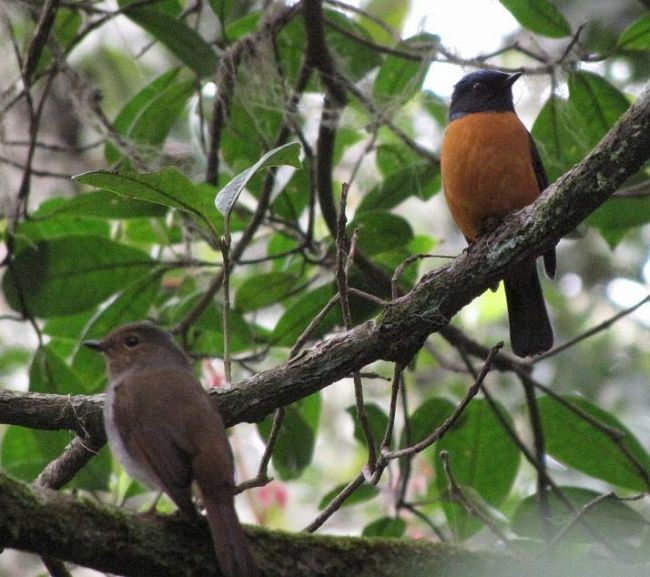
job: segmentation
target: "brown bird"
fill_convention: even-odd
[[[257,577],[259,573],[234,507],[234,472],[233,457],[221,416],[194,375],[189,360],[168,333],[148,322],[123,325],[109,333],[103,340],[83,342],[85,346],[103,353],[107,362],[109,381],[104,403],[104,423],[109,444],[114,454],[129,474],[142,483],[165,492],[185,515],[192,519],[197,518],[197,512],[192,501],[191,485],[195,482],[206,510],[216,556],[222,572],[228,577]]]

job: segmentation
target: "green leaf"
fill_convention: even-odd
[[[64,237],[87,236],[110,237],[110,224],[102,219],[62,215],[54,218],[28,220],[19,223],[16,228],[15,235],[15,248],[18,253],[40,241],[48,241]]]
[[[312,428],[299,409],[294,406],[286,407],[285,416],[273,452],[272,461],[282,480],[287,480],[298,478],[311,461],[316,437]],[[263,438],[268,439],[272,425],[273,417],[271,416],[258,424],[258,429]]]
[[[373,498],[378,495],[379,491],[376,486],[363,484],[346,499],[340,507],[344,507],[364,502]],[[327,506],[346,486],[345,484],[341,484],[330,491],[321,499],[318,506],[319,510],[324,510]]]
[[[380,68],[373,84],[373,96],[378,106],[397,109],[407,102],[421,90],[424,79],[429,67],[429,62],[426,58],[414,59],[407,59],[390,53],[385,59]],[[432,35],[424,33],[405,40],[395,48],[411,51],[412,44],[424,42],[435,42],[436,38]]]
[[[151,8],[144,7],[125,9],[124,14],[143,28],[168,48],[177,58],[191,69],[199,78],[213,75],[216,71],[218,59],[213,49],[197,32],[187,26],[184,21]]]
[[[235,308],[240,311],[251,311],[275,304],[287,297],[291,292],[295,290],[298,279],[294,274],[282,272],[270,272],[260,274],[250,278],[245,281],[236,292],[235,303]]]
[[[576,543],[587,543],[602,542],[603,535],[608,543],[617,542],[637,537],[646,529],[647,523],[640,514],[624,503],[614,498],[606,498],[582,513],[581,520],[586,522],[589,526],[598,528],[599,538],[582,522],[576,522],[576,511],[581,511],[585,506],[602,495],[592,490],[576,487],[560,487],[561,492],[574,504],[575,511],[571,511],[551,490],[547,496],[550,513],[550,517],[546,520],[540,509],[540,504],[536,495],[531,495],[520,502],[513,515],[511,528],[520,536],[546,542],[562,532],[562,541],[572,546]]]
[[[371,18],[364,17],[366,13],[377,18],[381,21],[397,31],[402,30],[404,23],[410,12],[411,6],[411,0],[371,0],[364,4],[364,14],[360,14],[358,20],[360,26],[369,33],[376,42],[383,44],[389,44],[394,41],[394,37],[386,29]]]
[[[448,114],[448,105],[445,100],[431,91],[426,90],[422,92],[422,104],[425,111],[442,127],[446,126]]]
[[[544,105],[533,125],[531,133],[536,143],[549,178],[551,182],[555,180],[583,158],[590,149],[589,141],[582,135],[576,111],[566,100],[552,95]]]
[[[388,417],[382,408],[375,403],[366,403],[365,408],[370,428],[374,438],[376,449],[378,449],[385,433],[388,422]],[[347,407],[346,411],[352,417],[354,424],[354,437],[366,447],[366,439],[359,420],[356,405]]]
[[[489,505],[497,508],[505,499],[509,493],[519,468],[520,456],[518,449],[496,418],[487,402],[482,399],[475,399],[466,408],[460,420],[436,445],[436,455],[445,450],[449,455],[450,467],[456,481],[471,499],[474,492]],[[445,499],[443,503],[443,510],[454,533],[460,537],[468,537],[480,529],[480,524],[458,503]],[[435,458],[436,482],[439,493],[443,495],[447,493],[447,481],[440,459]],[[512,420],[501,405],[498,405],[499,410],[512,425]]]
[[[324,307],[336,292],[331,285],[324,285],[305,294],[287,308],[276,324],[270,339],[278,346],[291,346],[302,333],[313,319]],[[334,307],[324,318],[311,338],[317,338],[332,328],[340,318],[339,307]]]
[[[228,17],[232,11],[236,0],[209,0],[209,4],[212,10],[217,17],[220,21],[222,25],[227,21]]]
[[[400,168],[390,174],[378,185],[366,194],[357,211],[361,213],[378,210],[386,210],[391,209],[410,197],[416,197],[426,201],[441,189],[439,177],[440,171],[439,166],[429,162],[417,162]]]
[[[567,21],[554,5],[547,0],[499,0],[504,7],[510,12],[521,25],[532,32],[553,38],[560,38],[565,37],[571,34],[571,27]]]
[[[406,524],[402,518],[382,517],[365,526],[362,532],[362,536],[367,537],[383,537],[398,538],[404,536],[406,529]]]
[[[327,46],[332,52],[339,68],[343,70],[346,77],[355,82],[361,79],[371,70],[378,66],[381,62],[379,52],[366,42],[372,40],[369,34],[357,23],[341,12],[329,9],[324,9],[327,23],[325,33]],[[301,55],[303,47],[297,53]],[[356,36],[362,40],[355,40]]]
[[[239,196],[251,178],[259,171],[272,166],[287,165],[297,168],[302,167],[299,157],[301,147],[298,142],[292,142],[273,149],[264,154],[256,163],[236,176],[223,188],[219,192],[216,197],[215,202],[217,209],[225,216],[229,215]]]
[[[2,438],[2,446],[0,452],[0,463],[3,470],[9,474],[25,481],[33,482],[47,464],[59,456],[72,439],[74,435],[66,431],[43,431],[30,429],[17,426],[10,426]],[[89,490],[105,490],[108,486],[111,469],[110,451],[103,449],[77,474],[67,487]]]
[[[411,445],[419,442],[425,439],[439,427],[453,412],[455,408],[453,403],[446,399],[438,397],[434,397],[424,401],[412,414],[409,419],[409,425],[408,429],[409,433],[408,444]],[[407,446],[406,430],[404,430],[402,437],[402,446]]]
[[[218,356],[222,353],[224,344],[222,328],[223,328],[223,313],[221,303],[213,301],[202,313],[193,325],[190,331],[190,350],[200,355]],[[237,310],[231,310],[229,322],[230,334],[230,344],[232,352],[239,352],[250,349],[253,344],[254,337],[251,327],[244,317]],[[164,310],[162,319],[166,325],[173,326],[186,317],[189,312],[194,309],[204,294],[193,289],[190,294],[182,298],[179,303],[172,302],[173,306],[169,306]]]
[[[637,50],[641,51],[650,50],[650,15],[645,14],[625,29],[618,39],[617,48],[621,50]]]
[[[575,111],[577,118],[577,128],[581,129],[583,135],[587,142],[588,149],[593,148],[626,110],[629,106],[629,102],[622,93],[608,82],[602,76],[589,72],[577,72],[570,75],[568,80],[569,92],[569,102]]]
[[[180,0],[156,0],[156,2],[150,5],[151,9],[157,12],[167,14],[165,15],[176,17],[180,16],[183,11],[183,7]],[[140,4],[139,0],[118,0],[118,6],[123,9],[127,8],[130,4],[136,4],[135,8],[137,8],[137,4]]]
[[[119,293],[113,301],[96,315],[90,323],[85,323],[83,331],[78,334],[77,341],[102,338],[112,329],[123,324],[142,320],[148,316],[149,311],[160,291],[160,274],[152,274],[132,284]],[[73,360],[73,367],[77,374],[82,375],[86,395],[99,392],[105,381],[104,361],[101,356],[85,347],[79,345]]]
[[[3,287],[8,303],[14,310],[21,311],[23,306],[32,314],[41,317],[75,314],[95,306],[105,300],[119,290],[150,272],[156,265],[149,255],[137,249],[95,236],[71,236],[40,242],[19,252],[4,277]]]
[[[61,48],[67,47],[75,38],[82,23],[82,18],[79,11],[61,7],[57,10],[54,25],[54,34]]]
[[[637,439],[616,417],[582,398],[574,395],[562,395],[563,399],[595,420],[621,432],[622,436],[619,447],[608,435],[580,416],[553,398],[547,396],[539,398],[539,408],[546,440],[546,451],[555,459],[586,474],[615,485],[635,491],[647,491],[650,466],[650,458]]]
[[[49,199],[42,203],[32,215],[32,220],[38,221],[42,219],[63,216],[97,217],[107,219],[122,219],[146,217],[164,217],[167,211],[166,207],[147,202],[118,197],[113,192],[106,190],[94,190],[69,199],[57,198]]]
[[[253,11],[227,23],[225,36],[232,41],[240,38],[255,31],[258,27],[262,15],[262,11]],[[295,19],[288,24],[290,26]],[[225,0],[223,1],[227,2],[230,0]]]
[[[179,82],[174,82],[179,73],[179,69],[172,69],[155,79],[132,98],[123,108],[114,122],[113,127],[117,133],[128,137],[140,143],[156,146],[162,144],[176,121],[185,108],[188,100],[193,93],[195,88],[194,82],[190,80]],[[112,143],[108,142],[105,149],[105,155],[108,162],[116,162],[121,157],[121,153]]]
[[[137,173],[131,170],[124,168],[118,172],[100,171],[84,173],[73,177],[78,182],[99,188],[109,190],[126,198],[150,202],[178,209],[194,214],[204,221],[213,231],[218,232],[222,219],[212,203],[214,189],[208,185],[196,185],[174,167],[167,167],[156,173]]]
[[[619,197],[613,196],[602,205],[586,220],[589,224],[597,228],[612,250],[613,250],[631,229],[650,222],[650,198],[642,196],[634,197]]]
[[[31,365],[29,374],[30,386],[30,391],[41,393],[72,394],[87,393],[76,373],[67,365],[63,359],[52,350],[51,346],[47,345],[37,350]]]
[[[407,245],[413,237],[413,232],[409,223],[403,218],[391,213],[377,210],[359,214],[348,226],[348,235],[353,229],[358,229],[358,246],[364,254],[370,256],[389,251]]]

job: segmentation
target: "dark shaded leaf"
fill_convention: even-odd
[[[415,163],[398,168],[384,179],[382,183],[374,187],[363,199],[358,209],[358,213],[380,210],[388,210],[398,205],[409,197],[416,197],[426,201],[440,190],[439,166],[432,163],[419,161]],[[383,159],[384,167],[388,161]]]
[[[15,426],[10,426],[2,438],[2,446],[0,452],[0,463],[4,471],[11,475],[28,482],[33,482],[46,465],[59,456],[73,438],[72,433],[60,431],[46,431],[36,430]],[[91,491],[107,489],[111,471],[111,461],[109,449],[104,448],[81,470],[67,486],[69,488],[77,488]]]
[[[113,219],[122,219],[146,217],[163,217],[168,209],[162,205],[119,197],[109,190],[94,190],[69,199],[53,198],[42,203],[32,216],[33,220],[63,216],[72,216],[95,217]]]
[[[143,28],[163,44],[182,62],[191,69],[199,77],[206,77],[212,75],[216,72],[218,61],[216,54],[207,42],[195,31],[188,26],[182,20],[166,14],[158,10],[147,7],[125,9],[124,14]]]
[[[622,93],[601,76],[590,72],[581,71],[571,74],[568,81],[569,89],[569,103],[573,108],[576,114],[576,123],[575,127],[586,141],[588,151],[593,148],[629,107],[629,103]]]
[[[361,536],[368,537],[387,537],[398,538],[404,536],[406,529],[406,523],[400,518],[382,517],[365,526]]]
[[[307,293],[288,307],[278,321],[271,335],[272,341],[279,346],[291,346],[306,328],[314,317],[320,312],[335,293],[333,285],[324,285]],[[339,307],[335,308],[327,314],[312,337],[317,338],[332,328],[340,320]]]
[[[457,483],[471,497],[473,492],[490,506],[497,507],[505,500],[509,493],[519,468],[520,454],[516,446],[496,418],[487,402],[482,399],[474,399],[463,413],[461,420],[436,444],[436,483],[439,493],[443,495],[447,493],[447,480],[438,455],[443,450],[448,451],[451,470]],[[456,535],[466,538],[481,528],[480,523],[467,512],[464,507],[446,498],[442,504],[449,523]],[[500,411],[512,423],[504,408],[499,404]]]
[[[34,315],[42,317],[74,314],[98,305],[119,290],[153,270],[155,263],[148,254],[132,247],[120,244],[101,237],[91,236],[72,236],[40,242],[19,252],[3,279],[4,292],[8,302],[14,310],[21,311],[23,305]]]
[[[186,107],[187,102],[194,91],[195,87],[194,82],[190,80],[175,82],[179,69],[172,69],[157,78],[133,97],[124,107],[116,119],[113,127],[117,133],[130,138],[139,143],[155,146],[164,142],[172,127]],[[115,146],[108,142],[105,149],[105,155],[108,162],[116,162],[122,155]]]
[[[546,451],[555,459],[586,474],[615,485],[637,491],[647,491],[649,486],[650,458],[637,439],[616,417],[582,398],[574,395],[563,395],[563,399],[575,406],[596,421],[620,431],[623,435],[620,447],[605,433],[583,418],[553,398],[546,396],[539,398],[539,408],[546,439]]]
[[[609,199],[594,212],[590,216],[587,221],[591,225],[597,228],[610,247],[614,249],[618,244],[631,229],[650,222],[650,197],[638,196],[640,197],[613,197]]]
[[[589,145],[586,139],[580,136],[580,131],[577,125],[579,121],[575,110],[566,100],[552,95],[542,109],[534,123],[531,131],[551,183],[583,158],[589,150]]]
[[[316,437],[312,426],[297,407],[291,406],[286,409],[284,420],[274,448],[272,460],[274,466],[277,470],[281,479],[286,480],[298,478],[311,461]],[[274,417],[270,416],[258,424],[258,429],[264,439],[268,439]]]
[[[561,492],[576,506],[574,511],[569,510],[552,491],[548,493],[548,503],[551,517],[544,519],[536,495],[531,495],[519,503],[512,519],[512,528],[519,536],[545,541],[552,539],[562,531],[562,541],[570,545],[599,542],[604,535],[608,543],[619,542],[626,539],[638,537],[647,527],[647,522],[641,515],[624,503],[614,498],[607,498],[601,501],[582,514],[581,519],[589,523],[587,528],[583,521],[576,521],[576,512],[581,510],[588,504],[603,495],[591,490],[577,487],[560,487]],[[597,527],[598,537],[593,532],[589,527]]]
[[[348,226],[348,235],[355,229],[358,229],[358,247],[368,256],[390,251],[408,244],[413,237],[413,233],[410,225],[404,218],[388,212],[377,210],[359,213]]]
[[[275,304],[287,297],[296,287],[298,279],[295,275],[283,272],[271,272],[260,274],[247,279],[239,288],[236,293],[235,300],[235,309],[242,311],[251,311]]]
[[[86,393],[85,388],[75,372],[67,365],[63,359],[52,350],[51,346],[47,345],[39,348],[34,356],[30,369],[29,377],[30,381],[30,391],[41,393],[64,394],[73,394]]]
[[[375,403],[366,403],[365,408],[370,428],[374,438],[375,444],[375,448],[378,449],[384,435],[388,422],[388,416],[380,406]],[[362,445],[366,446],[366,439],[359,420],[356,405],[351,405],[346,410],[353,420],[354,424],[354,436]]]

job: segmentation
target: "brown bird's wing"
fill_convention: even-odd
[[[122,433],[122,437],[126,450],[157,479],[159,485],[185,514],[191,517],[197,515],[191,500],[192,467],[191,462],[196,451],[188,437],[184,414],[188,412],[186,407],[196,393],[194,386],[186,381],[192,376],[188,371],[172,369],[148,370],[146,378],[139,378],[138,372],[125,376],[129,382],[119,388],[114,405],[114,418]],[[180,409],[170,413],[169,407]]]

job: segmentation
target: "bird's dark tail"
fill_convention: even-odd
[[[223,493],[216,496],[203,495],[203,503],[207,512],[208,521],[213,541],[216,556],[223,574],[227,577],[259,577],[260,573],[249,546],[247,538],[239,522],[234,506],[232,494]]]
[[[523,357],[542,353],[550,349],[553,344],[553,333],[546,307],[535,263],[534,261],[519,270],[508,274],[504,279],[509,319],[511,344],[513,352],[518,356]]]

